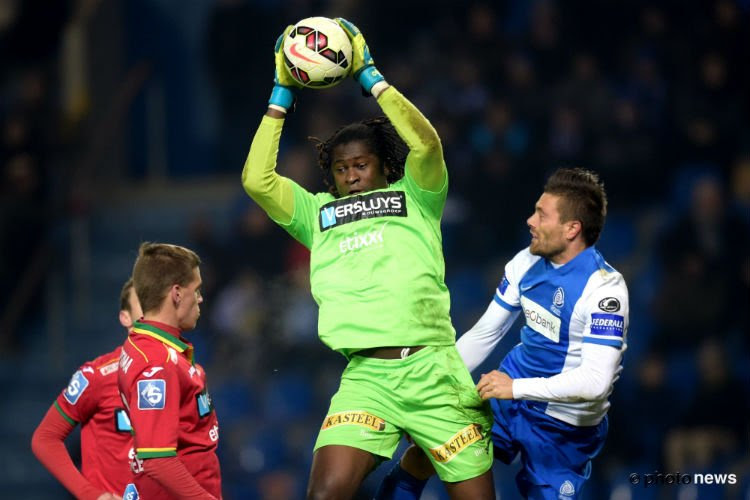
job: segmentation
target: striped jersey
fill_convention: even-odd
[[[505,273],[493,300],[502,307],[512,312],[521,311],[525,321],[520,333],[521,342],[512,349],[502,361],[499,369],[513,378],[548,378],[575,368],[581,364],[582,345],[588,342],[611,347],[622,352],[627,348],[627,336],[629,305],[627,288],[622,275],[609,265],[595,247],[589,247],[563,266],[555,266],[547,259],[531,254],[528,248],[521,251],[506,265]],[[587,426],[598,424],[606,414],[610,404],[606,398],[601,400],[578,402],[555,402],[529,401],[530,405],[538,407],[544,413],[574,425]]]

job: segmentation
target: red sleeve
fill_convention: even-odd
[[[53,404],[34,432],[31,444],[33,453],[37,458],[67,490],[77,498],[85,500],[95,500],[105,492],[88,481],[75,466],[64,444],[65,439],[76,426],[66,419],[58,408]]]
[[[101,390],[102,384],[101,377],[97,371],[93,368],[92,364],[89,362],[81,366],[72,376],[68,385],[57,398],[57,403],[64,414],[82,425],[87,422],[97,413],[99,402],[101,398]]]
[[[207,492],[196,480],[189,472],[181,460],[176,457],[171,457],[167,458],[155,458],[144,460],[143,467],[145,474],[156,481],[174,497],[182,499],[207,500],[218,500],[214,496]]]

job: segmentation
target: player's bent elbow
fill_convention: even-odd
[[[246,162],[242,172],[241,180],[243,187],[248,195],[252,196],[254,189],[253,183],[251,177],[251,170]]]
[[[584,400],[589,401],[598,401],[603,400],[607,398],[611,391],[611,384],[607,382],[597,382],[590,385],[584,393]]]
[[[436,132],[435,132],[433,128],[433,133],[424,138],[424,148],[428,155],[442,155],[442,144],[440,139]]]
[[[427,161],[431,163],[439,163],[442,158],[442,144],[439,137],[435,134],[434,136],[430,135],[420,138],[422,139],[419,145],[410,149],[410,155],[417,160]]]
[[[44,439],[41,432],[38,427],[34,432],[31,439],[31,449],[33,453],[37,459],[41,460],[44,454]]]
[[[246,164],[242,174],[242,185],[248,195],[254,199],[263,195],[266,191],[266,190],[261,178],[252,169],[249,164]]]

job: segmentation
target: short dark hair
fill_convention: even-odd
[[[319,156],[318,160],[319,166],[324,174],[324,181],[330,192],[335,198],[339,196],[331,173],[332,151],[336,146],[352,142],[361,141],[380,159],[382,166],[388,166],[389,170],[387,181],[390,185],[403,177],[406,158],[409,151],[408,147],[398,134],[388,118],[383,116],[354,123],[344,126],[337,130],[325,141],[321,141],[315,138],[309,138],[315,141]]]
[[[560,168],[549,177],[544,187],[544,192],[561,197],[558,207],[561,222],[576,220],[581,222],[583,238],[587,246],[591,246],[597,242],[603,228],[607,213],[607,198],[604,185],[596,173],[582,168]]]
[[[145,242],[141,244],[132,274],[136,293],[144,313],[159,310],[163,301],[172,285],[186,286],[193,280],[193,270],[199,266],[201,262],[197,254],[191,250],[184,247],[170,244]]]
[[[120,311],[126,311],[131,314],[134,312],[131,310],[130,295],[130,291],[134,288],[133,279],[131,276],[123,285],[121,290],[120,297]]]

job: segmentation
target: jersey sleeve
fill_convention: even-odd
[[[515,321],[519,311],[512,311],[502,307],[494,301],[489,304],[487,309],[474,326],[459,338],[456,344],[457,349],[468,369],[472,372],[491,354]]]
[[[521,279],[538,257],[531,255],[527,248],[517,253],[505,267],[505,272],[496,290],[494,298],[494,302],[511,312],[521,311],[520,292],[519,284]]]
[[[625,349],[627,342],[627,332],[629,320],[629,300],[628,291],[623,277],[618,272],[611,272],[597,278],[599,282],[587,297],[582,311],[584,326],[582,342],[613,347],[617,349]]]
[[[312,248],[313,239],[318,221],[318,216],[320,205],[318,201],[318,196],[328,197],[328,194],[315,195],[309,192],[295,182],[290,180],[288,181],[292,188],[294,200],[294,212],[290,221],[286,224],[280,221],[275,221],[293,237],[308,249]],[[329,197],[333,200],[332,196]]]
[[[279,175],[276,171],[276,167],[281,133],[283,128],[284,120],[264,116],[252,142],[242,173],[242,184],[248,195],[274,220],[280,223],[288,223],[294,212],[294,200],[290,180]]]
[[[55,404],[50,408],[45,416],[33,433],[31,446],[34,454],[37,458],[64,487],[77,498],[85,500],[96,500],[104,491],[87,480],[76,467],[72,460],[64,443],[66,438],[74,428],[71,424],[69,419],[60,413],[59,405]]]
[[[412,103],[392,86],[384,91],[377,99],[378,103],[393,125],[399,135],[407,145],[409,150],[406,164],[406,168],[420,188],[428,192],[434,192],[438,193],[447,187],[447,171],[444,160],[442,147],[440,139],[435,129],[427,119]]]
[[[55,402],[55,407],[66,420],[73,425],[82,424],[88,421],[97,411],[100,396],[98,392],[99,383],[98,374],[91,363],[85,363],[72,375],[68,385],[57,398]]]
[[[409,167],[409,159],[407,159],[407,167],[403,179],[403,185],[405,189],[419,204],[435,225],[439,225],[446,202],[448,189],[448,178],[446,174],[442,186],[436,191],[430,191],[422,188],[414,178],[412,174],[412,170]]]
[[[128,404],[131,424],[134,431],[134,445],[138,459],[144,459],[176,456],[179,430],[180,385],[176,366],[168,361],[162,364],[149,363],[132,379]]]
[[[622,353],[605,346],[593,343],[583,344],[581,364],[577,367],[548,378],[524,378],[514,379],[512,389],[514,399],[526,399],[550,402],[576,402],[595,401],[605,399],[609,396],[622,368],[621,365]]]

